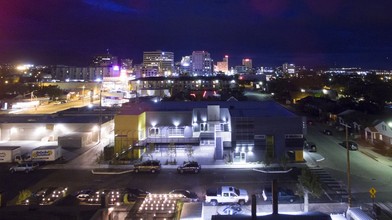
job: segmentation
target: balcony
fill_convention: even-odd
[[[198,144],[199,142],[199,138],[191,138],[175,137],[169,138],[165,137],[161,137],[153,138],[150,137],[145,140],[146,143],[164,144],[174,143],[175,144],[191,144],[193,143]]]

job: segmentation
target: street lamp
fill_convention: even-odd
[[[84,94],[85,86],[83,84],[82,89],[82,95],[83,105],[84,103]]]

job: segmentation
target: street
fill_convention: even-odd
[[[373,159],[366,154],[362,152],[363,146],[359,146],[359,151],[350,151],[351,177],[351,190],[354,204],[360,205],[363,203],[367,203],[371,202],[369,190],[373,186],[377,191],[376,201],[382,202],[391,201],[392,193],[390,186],[392,183],[392,168],[389,166]],[[310,141],[316,143],[318,148],[317,153],[308,153],[312,159],[322,157],[325,159],[319,161],[314,160],[311,166],[315,166],[324,170],[334,178],[338,182],[342,183],[345,189],[347,185],[347,165],[346,148],[345,148],[338,144],[345,140],[345,132],[333,130],[334,134],[330,136],[322,133],[323,129],[328,127],[330,129],[327,125],[316,123],[316,124],[308,127],[308,135],[305,137]]]

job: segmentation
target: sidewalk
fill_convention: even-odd
[[[378,162],[388,166],[392,167],[392,149],[388,150],[384,149],[387,147],[382,147],[376,148],[376,145],[373,145],[364,139],[364,138],[363,134],[362,136],[358,138],[354,138],[350,136],[349,135],[349,139],[353,140],[358,143],[360,152]],[[335,137],[336,136],[340,136],[341,139],[345,139],[345,133],[346,132],[337,130],[336,127],[328,125],[324,123],[320,123],[321,127],[324,127],[332,130]],[[380,152],[386,152],[387,155],[383,155],[378,152],[382,151]],[[388,155],[389,152],[389,157]]]
[[[347,211],[348,203],[309,203],[309,212],[320,212],[328,214],[344,213]],[[303,213],[304,203],[299,203],[297,204],[279,204],[278,207],[279,213]],[[212,215],[216,215],[226,206],[211,206],[205,205],[203,208],[203,219],[211,219]],[[256,210],[258,216],[272,214],[272,204],[258,204]],[[241,214],[251,215],[251,206],[249,205],[242,206]]]
[[[376,161],[377,161],[388,166],[392,167],[392,157],[382,155],[376,152],[375,150],[377,150],[375,147],[368,142],[364,140],[361,138],[362,139],[358,139],[357,141],[359,145],[359,151],[364,154]]]
[[[286,171],[276,170],[271,170],[271,168],[281,167],[277,164],[273,164],[266,168],[263,164],[253,164],[249,163],[243,164],[226,164],[219,162],[215,164],[201,165],[202,169],[234,169],[232,168],[241,169],[253,169],[257,172],[263,172],[263,168],[269,171],[265,171],[265,172],[272,173],[280,173],[284,172],[286,173],[292,171],[290,169]],[[113,175],[126,173],[133,172],[133,165],[112,165],[107,164],[103,165],[99,165],[85,166],[85,169],[91,169],[92,174],[102,174],[104,175],[113,174]],[[162,169],[169,169],[176,170],[179,165],[162,165]],[[307,165],[304,163],[293,163],[286,166],[291,167],[302,167]],[[67,169],[71,167],[65,165],[62,169]],[[56,169],[61,169],[61,167],[57,166]],[[79,168],[80,170],[80,165]]]

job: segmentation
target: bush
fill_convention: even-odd
[[[18,200],[16,202],[17,205],[20,205],[22,202],[23,201],[29,198],[32,194],[33,193],[29,190],[23,190],[19,192]]]

